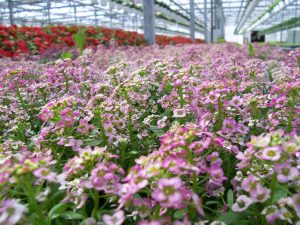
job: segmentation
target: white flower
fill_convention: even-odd
[[[174,114],[173,117],[177,118],[181,118],[186,116],[186,110],[184,109],[175,109],[173,113]]]
[[[0,224],[10,225],[14,225],[16,224],[22,219],[23,215],[27,210],[25,206],[19,203],[19,200],[12,199],[8,199],[4,201],[3,201],[1,206],[0,209]]]
[[[209,224],[212,225],[225,225],[227,224],[221,221],[216,221],[218,220],[214,221],[211,223]]]
[[[251,203],[253,202],[252,199],[251,199],[244,195],[239,195],[241,196],[238,196],[236,203],[235,202],[232,206],[232,210],[235,212],[240,212],[246,210]]]

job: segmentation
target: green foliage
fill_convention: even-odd
[[[226,43],[226,40],[223,38],[219,38],[217,41],[217,43]]]
[[[72,53],[68,52],[63,52],[61,55],[61,59],[72,58],[73,57]]]
[[[237,213],[229,211],[229,212],[223,214],[216,219],[216,220],[221,221],[227,224],[240,224],[238,223],[241,218],[241,215]]]
[[[84,32],[85,31],[81,29],[79,30],[78,31],[78,32],[72,36],[73,39],[75,43],[75,45],[79,50],[81,55],[83,51],[85,45],[86,39]]]
[[[262,33],[267,34],[273,33],[284,29],[288,29],[299,26],[300,24],[300,17],[295,17],[291,19],[278,24],[276,24],[273,26],[262,31]]]
[[[48,216],[48,217],[52,220],[61,216],[65,211],[68,208],[69,204],[67,203],[60,203],[56,205],[49,211]]]
[[[229,207],[231,207],[233,205],[233,201],[234,197],[232,189],[229,189],[227,193],[227,202]]]
[[[250,57],[254,57],[255,55],[255,50],[252,44],[250,42],[249,46],[248,50],[249,48],[249,55]]]

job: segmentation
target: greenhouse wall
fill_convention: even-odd
[[[266,42],[284,42],[296,44],[296,43],[300,43],[300,29],[298,28],[294,28],[296,29],[292,29],[280,31],[275,33],[267,34],[266,37]],[[282,38],[281,36],[282,34]]]

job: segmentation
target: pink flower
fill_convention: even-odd
[[[286,96],[284,95],[281,97],[276,99],[275,104],[275,108],[281,108],[285,105],[287,101],[286,100]]]
[[[293,205],[295,210],[298,217],[300,218],[300,193],[298,193],[294,195],[292,199],[293,201]]]
[[[173,113],[174,114],[173,117],[178,118],[182,118],[186,116],[186,110],[184,109],[175,109]]]
[[[168,208],[173,207],[178,207],[182,202],[183,196],[180,190],[182,186],[182,182],[180,178],[176,177],[172,178],[162,178],[158,180],[157,184],[157,188],[153,191],[151,195],[154,200],[161,203],[161,205]]]
[[[258,202],[264,202],[270,198],[270,195],[271,191],[267,188],[263,187],[261,184],[257,184],[255,189],[251,190],[250,193],[251,198]]]
[[[162,128],[166,127],[167,123],[167,118],[165,115],[163,118],[157,121],[157,125],[158,129],[162,129]]]
[[[14,225],[16,224],[22,219],[23,215],[27,210],[25,206],[19,203],[19,200],[11,199],[6,199],[1,203],[0,212],[0,224],[7,225]]]
[[[262,211],[262,215],[266,215],[266,219],[268,222],[268,223],[272,224],[279,218],[280,212],[281,211],[279,211],[277,206],[272,205],[267,207]]]
[[[230,134],[236,132],[237,128],[237,124],[235,120],[234,119],[230,119],[226,118],[228,119],[224,119],[222,128],[222,132],[226,134]]]
[[[242,99],[238,96],[234,96],[230,101],[229,103],[231,106],[238,107],[242,105],[243,103],[243,99]]]
[[[181,172],[181,168],[182,168],[186,167],[187,164],[185,160],[181,158],[169,157],[168,157],[164,159],[162,163],[162,167],[167,169],[172,172],[176,174],[179,174]]]
[[[299,172],[297,168],[293,167],[290,166],[292,165],[288,162],[287,162],[280,164],[276,164],[274,168],[274,169],[277,173],[277,180],[282,183],[286,183],[291,180],[295,179],[299,174]]]
[[[47,122],[54,117],[54,115],[53,111],[49,110],[48,108],[44,108],[44,110],[43,108],[41,114],[38,115],[40,116],[38,116],[43,122]]]
[[[224,182],[227,178],[224,175],[223,169],[219,166],[217,164],[213,164],[208,170],[209,176],[210,174],[210,179],[215,183],[219,185],[223,183],[223,180]]]
[[[238,124],[237,129],[238,132],[242,134],[247,134],[249,132],[249,128],[243,124]]]
[[[216,103],[216,102],[220,95],[221,94],[217,92],[212,90],[212,91],[209,92],[207,100],[207,103],[214,103],[212,104]]]
[[[88,133],[91,128],[91,127],[88,123],[88,121],[84,119],[80,119],[78,129],[77,127],[77,131],[83,134],[84,134]]]
[[[123,224],[123,223],[125,220],[124,212],[121,210],[116,212],[115,211],[114,215],[111,216],[106,214],[107,215],[103,215],[103,221],[105,225],[119,225]]]
[[[38,168],[37,170],[33,171],[33,175],[39,178],[40,178],[53,182],[57,181],[56,180],[56,173],[49,171],[49,169],[45,168]]]
[[[105,162],[98,163],[96,167],[91,171],[91,175],[90,179],[91,187],[88,181],[87,183],[87,187],[93,188],[97,190],[103,190],[108,193],[114,193],[119,188],[118,184],[119,178],[115,173],[118,167],[115,164],[107,162],[103,161]]]
[[[241,185],[242,189],[248,192],[255,190],[257,186],[259,183],[259,182],[258,178],[251,174],[249,175],[247,176],[249,177],[244,178]]]
[[[235,212],[241,212],[245,210],[250,206],[248,205],[251,205],[253,201],[245,195],[242,195],[238,196],[236,203],[235,202],[232,206],[232,210]]]
[[[275,146],[273,147],[268,147],[262,150],[261,154],[261,158],[265,160],[276,161],[280,159],[281,157],[281,151],[280,147]]]

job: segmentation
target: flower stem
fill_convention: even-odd
[[[293,98],[290,101],[290,110],[288,120],[287,129],[287,131],[289,134],[292,130],[292,122],[294,118],[295,105],[294,96],[293,94]]]
[[[178,92],[179,90],[180,103],[180,107],[183,108],[185,103],[183,95],[183,91],[182,86],[180,86]]]
[[[98,191],[95,191],[94,196],[93,194],[94,206],[92,213],[92,218],[93,216],[96,220],[97,218],[97,211],[99,207],[99,195]]]

